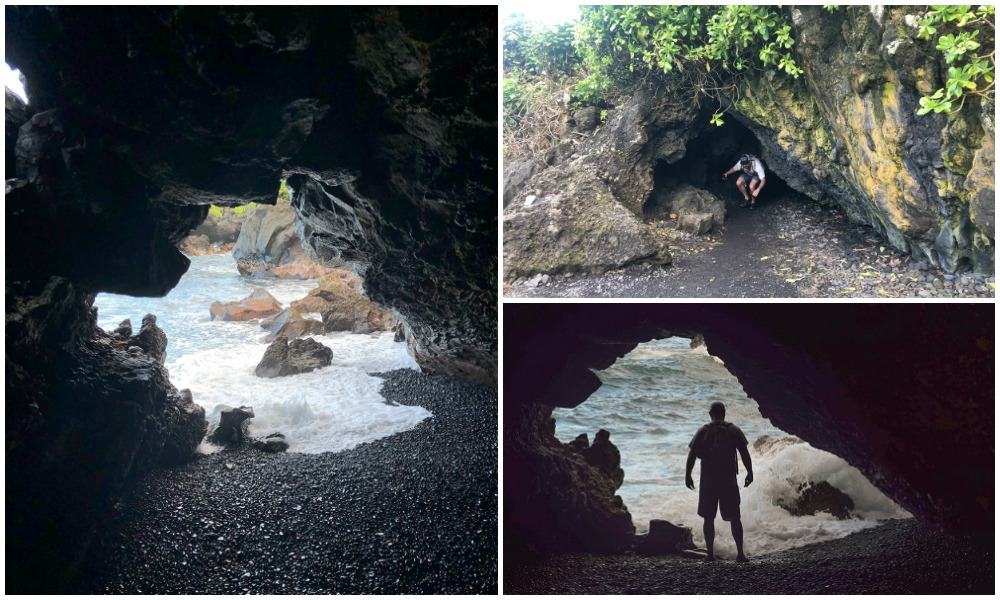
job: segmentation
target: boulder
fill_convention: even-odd
[[[367,333],[394,330],[398,324],[398,320],[392,312],[370,301],[362,291],[360,277],[348,271],[336,270],[318,281],[317,287],[310,291],[305,298],[290,303],[292,308],[304,312],[321,313],[324,332],[341,331],[348,331],[356,333]]]
[[[600,109],[594,106],[588,106],[579,109],[574,112],[568,124],[570,131],[581,133],[591,133],[600,123]]]
[[[214,251],[208,236],[201,234],[194,234],[187,237],[179,243],[179,248],[185,255],[192,256],[200,256],[210,254]]]
[[[262,288],[254,288],[251,294],[241,300],[225,303],[219,301],[213,302],[210,308],[210,314],[213,320],[234,321],[247,321],[275,315],[282,311],[282,306],[272,295]]]
[[[193,448],[197,447],[205,436],[208,424],[205,418],[205,409],[194,403],[192,394],[189,389],[184,389],[172,395],[166,415],[166,432],[164,444],[160,458],[161,464],[170,465],[181,464],[190,458]]]
[[[818,512],[827,512],[841,520],[849,518],[854,507],[854,502],[847,494],[825,481],[819,482],[808,482],[801,484],[797,487],[798,497],[791,500],[785,499],[778,499],[777,504],[794,516],[814,515]]]
[[[249,420],[255,417],[252,407],[243,406],[236,408],[223,408],[220,413],[220,421],[218,426],[208,438],[213,444],[234,444],[244,442],[248,437],[247,432],[249,425]]]
[[[253,447],[268,453],[279,453],[285,451],[290,447],[284,435],[280,433],[273,433],[261,439],[254,440]]]
[[[505,165],[504,174],[503,199],[505,208],[509,205],[519,196],[525,185],[538,169],[538,164],[532,159],[514,160]]]
[[[714,222],[713,213],[688,213],[679,215],[678,220],[678,229],[690,233],[697,235],[702,235],[709,232],[713,228]]]
[[[324,333],[324,324],[320,321],[303,317],[299,311],[293,308],[289,308],[266,320],[261,322],[261,326],[270,332],[264,339],[268,342],[273,342],[279,335],[291,340],[307,335]]]
[[[700,215],[700,217],[689,221],[703,227],[705,223],[704,213],[709,213],[712,219],[707,222],[708,228],[704,231],[691,231],[695,233],[706,233],[712,226],[724,224],[726,209],[724,201],[709,191],[686,184],[679,184],[665,193],[664,202],[671,213],[676,213],[682,222],[684,215]]]
[[[283,336],[278,336],[267,349],[260,362],[255,369],[255,373],[258,377],[271,378],[308,372],[331,364],[333,354],[332,350],[311,338],[297,339],[290,342]]]
[[[282,202],[274,206],[258,206],[248,210],[233,249],[233,256],[236,261],[239,272],[244,275],[255,276],[263,275],[291,279],[308,279],[320,277],[330,270],[326,267],[318,264],[308,258],[304,252],[295,223],[296,214],[290,204]]]
[[[636,552],[644,556],[674,554],[678,554],[686,550],[693,550],[695,546],[693,540],[691,528],[675,525],[665,520],[654,519],[650,521],[649,532],[645,534],[637,536]]]

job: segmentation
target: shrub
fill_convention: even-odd
[[[966,5],[931,6],[920,20],[918,38],[930,39],[937,34],[942,33],[937,39],[936,49],[944,54],[948,78],[944,87],[920,99],[917,114],[922,116],[928,113],[959,112],[969,96],[993,97],[994,93],[995,52],[994,47],[994,20],[995,8],[991,5],[983,5],[976,8]]]

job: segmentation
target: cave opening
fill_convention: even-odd
[[[641,344],[606,369],[595,372],[602,384],[587,400],[574,408],[555,408],[556,438],[567,444],[585,432],[592,437],[600,428],[609,431],[611,441],[620,451],[624,480],[618,491],[639,533],[647,531],[651,519],[662,519],[691,528],[696,546],[704,547],[701,518],[697,514],[698,493],[685,488],[685,465],[689,443],[697,429],[709,421],[708,408],[713,401],[722,401],[727,407],[726,419],[741,428],[749,441],[755,480],[748,488],[742,488],[745,468],[740,462],[741,516],[745,532],[745,550],[753,556],[837,538],[877,525],[881,520],[907,518],[912,516],[875,487],[861,472],[836,455],[818,449],[772,425],[721,360],[710,354],[700,335],[667,337]],[[728,527],[717,518],[715,545],[718,556],[732,558],[737,553]],[[695,486],[699,486],[700,463],[695,469]]]
[[[737,209],[744,201],[736,185],[737,174],[730,175],[724,182],[721,178],[721,174],[731,168],[743,153],[751,154],[764,161],[766,172],[766,184],[758,200],[762,204],[780,201],[791,194],[798,194],[768,166],[762,155],[761,145],[754,133],[731,115],[727,115],[721,127],[708,123],[697,136],[687,142],[685,156],[672,164],[664,160],[657,161],[654,170],[654,188],[643,207],[644,219],[662,219],[671,212],[671,192],[684,185],[706,190],[724,201],[727,209],[727,220],[739,218],[741,214]]]
[[[176,389],[190,389],[193,402],[204,408],[209,434],[198,448],[201,453],[217,453],[223,446],[211,435],[220,422],[223,411],[245,406],[253,410],[246,434],[256,440],[280,432],[290,452],[308,453],[338,452],[415,427],[432,414],[421,406],[390,405],[381,394],[382,380],[372,374],[398,369],[421,370],[405,343],[398,314],[368,301],[361,277],[345,269],[328,268],[305,258],[289,200],[291,192],[282,181],[277,204],[230,207],[211,206],[205,221],[179,244],[191,264],[174,288],[158,299],[100,292],[95,298],[98,326],[128,346],[144,348],[145,315],[155,315],[155,324],[167,337],[162,360]],[[279,363],[261,368],[280,336],[285,336],[289,349]],[[292,357],[292,347],[309,339],[318,345],[299,346],[309,353]]]
[[[25,104],[29,104],[29,100],[26,91],[24,77],[21,71],[12,67],[5,62],[3,77],[5,88],[22,100]]]

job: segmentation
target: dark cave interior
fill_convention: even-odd
[[[748,153],[763,159],[760,142],[750,130],[730,115],[725,115],[723,125],[719,126],[707,123],[699,135],[687,143],[685,156],[677,162],[658,161],[655,166],[653,191],[643,207],[644,219],[662,218],[667,211],[667,193],[678,185],[686,184],[706,190],[724,200],[729,208],[737,206],[743,201],[735,185],[738,174],[731,175],[724,182],[720,175],[733,166],[741,154]],[[797,193],[773,171],[769,169],[765,160],[767,182],[761,198],[780,198],[790,193]]]

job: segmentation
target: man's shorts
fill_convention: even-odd
[[[753,185],[754,181],[758,182],[761,180],[755,171],[753,174],[741,173],[737,180],[737,184],[741,182],[745,185]]]
[[[716,515],[717,507],[724,521],[740,520],[740,497],[738,484],[736,476],[728,476],[723,479],[712,478],[712,479],[701,478],[699,495],[698,514],[703,518],[713,520]]]

